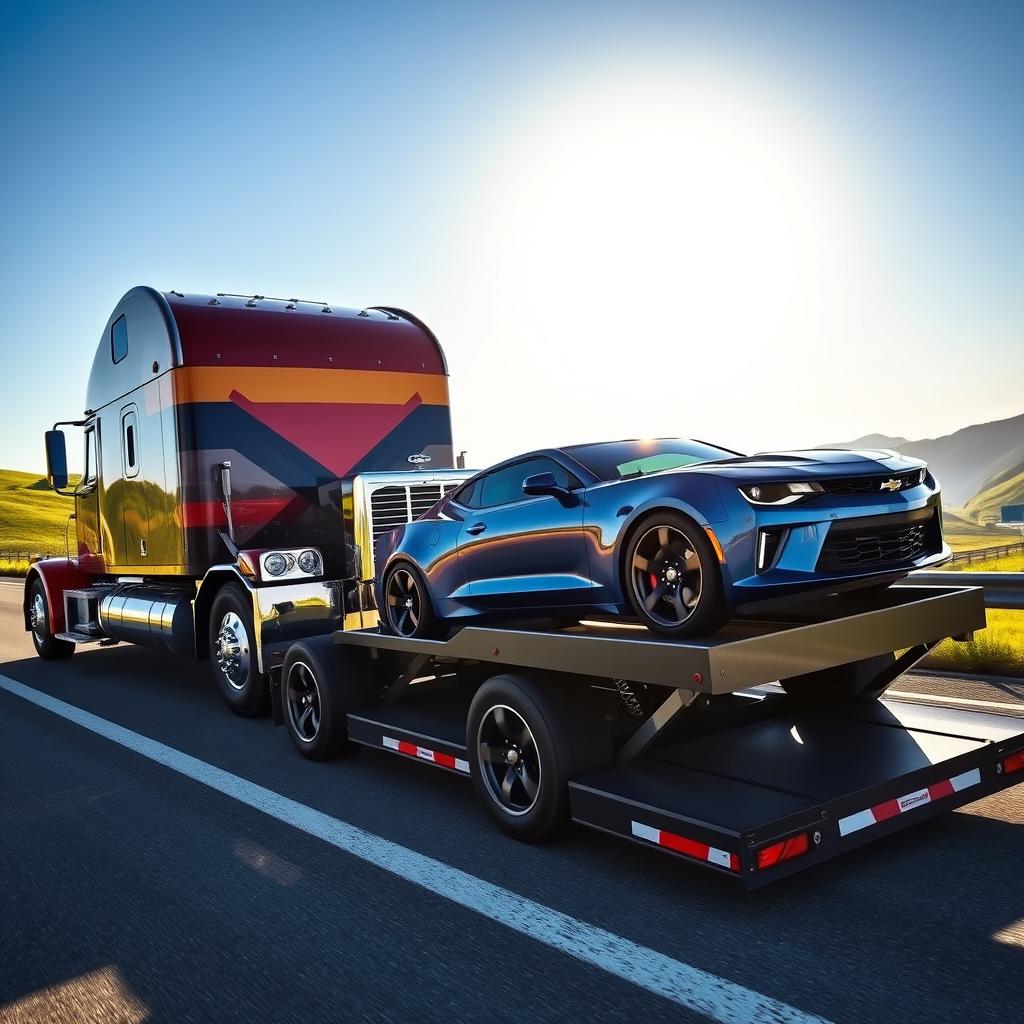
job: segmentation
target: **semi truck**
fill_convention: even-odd
[[[128,642],[208,660],[224,701],[243,717],[257,714],[269,705],[268,677],[293,640],[372,622],[373,541],[380,533],[419,515],[468,475],[454,468],[445,356],[434,334],[414,315],[391,307],[344,309],[322,302],[235,295],[187,295],[136,286],[119,300],[101,334],[87,384],[84,416],[55,425],[45,436],[48,481],[56,491],[73,496],[73,552],[32,564],[26,580],[24,615],[38,655],[50,659],[68,658],[80,645]],[[83,473],[70,489],[65,426],[82,431]]]
[[[473,474],[454,465],[445,359],[435,336],[413,315],[387,306],[345,311],[323,303],[235,295],[195,296],[136,287],[119,302],[104,329],[89,379],[86,415],[72,424],[84,431],[85,473],[72,489],[61,422],[45,435],[50,485],[75,497],[75,553],[33,564],[25,584],[25,624],[41,657],[62,659],[84,644],[132,642],[207,659],[228,706],[246,717],[269,709],[303,757],[319,761],[369,748],[469,779],[499,827],[519,841],[546,841],[572,822],[625,838],[756,888],[1024,780],[1024,722],[1018,718],[887,699],[886,690],[943,639],[966,640],[986,625],[983,589],[919,577],[885,590],[827,594],[746,608],[714,637],[679,642],[619,620],[515,621],[507,618],[460,628],[437,640],[394,636],[381,630],[373,603],[374,539],[427,511]],[[556,500],[524,492],[519,501]]]

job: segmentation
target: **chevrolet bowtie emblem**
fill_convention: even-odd
[[[897,491],[902,487],[901,480],[897,478],[881,481],[880,490]]]

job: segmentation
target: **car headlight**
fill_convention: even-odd
[[[792,503],[812,494],[822,493],[823,489],[820,484],[812,482],[791,482],[787,483],[772,483],[743,485],[738,488],[740,492],[750,504],[761,505],[783,505]]]
[[[263,563],[263,568],[266,573],[271,576],[278,577],[286,573],[295,563],[294,557],[278,552],[273,552],[264,556]]]
[[[319,553],[314,550],[304,550],[298,557],[297,562],[299,569],[305,573],[312,575],[317,575],[320,571],[320,558]]]

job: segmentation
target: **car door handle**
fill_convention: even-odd
[[[486,530],[486,524],[482,523],[477,523],[467,528],[466,532],[471,535],[478,535]]]

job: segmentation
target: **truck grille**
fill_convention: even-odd
[[[916,485],[920,477],[920,470],[914,470],[904,473],[845,478],[823,479],[819,481],[826,493],[837,496],[849,496],[895,492],[905,490]],[[899,481],[899,488],[886,488],[883,492],[883,484],[893,480]]]
[[[911,523],[905,521],[891,526],[876,526],[863,529],[840,527],[833,527],[825,541],[817,566],[818,570],[829,572],[881,567],[888,565],[898,566],[916,558],[927,550],[938,550],[929,542],[934,533],[932,517]]]
[[[413,521],[425,513],[444,496],[459,486],[458,480],[451,483],[429,483],[380,486],[372,491],[370,497],[370,511],[371,527],[374,550],[380,536],[397,527]]]

